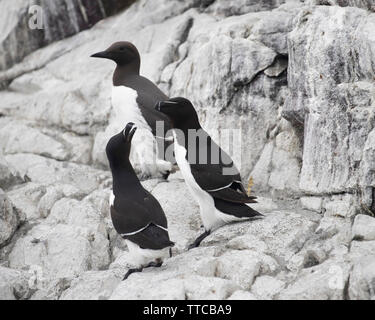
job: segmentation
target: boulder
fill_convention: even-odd
[[[352,231],[352,235],[353,239],[360,240],[375,240],[375,218],[367,215],[366,215],[361,214],[356,216],[353,224]]]
[[[0,247],[1,247],[9,242],[13,235],[25,218],[25,216],[17,210],[4,192],[0,188]]]
[[[29,284],[29,280],[30,274],[24,271],[7,268],[0,266],[0,300],[11,300],[28,299],[31,295],[32,291],[30,289]]]

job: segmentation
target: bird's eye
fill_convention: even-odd
[[[119,50],[123,52],[124,50],[125,52],[125,47],[120,47],[120,49]]]

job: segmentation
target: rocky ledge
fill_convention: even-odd
[[[54,42],[26,56],[13,59],[11,65],[0,73],[1,90],[0,122],[0,299],[375,299],[375,50],[375,2],[371,0],[323,1],[276,0],[270,1],[139,0],[117,15],[104,19],[91,28],[66,39]],[[205,129],[218,140],[218,129],[236,128],[241,130],[242,152],[239,158],[244,182],[251,177],[254,182],[252,190],[260,198],[256,208],[265,215],[264,219],[228,225],[216,231],[203,241],[201,247],[188,251],[186,247],[200,231],[201,224],[197,205],[189,195],[178,171],[167,180],[151,179],[141,182],[160,202],[168,218],[171,239],[176,242],[172,257],[160,268],[150,268],[121,281],[131,264],[125,244],[115,233],[109,217],[109,200],[111,177],[105,157],[106,127],[112,114],[110,98],[112,63],[88,58],[90,54],[103,49],[116,40],[129,40],[136,44],[142,55],[142,74],[154,80],[169,96],[188,96],[197,107]],[[2,45],[10,51],[15,46],[3,41]]]

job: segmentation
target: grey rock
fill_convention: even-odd
[[[28,299],[32,292],[29,286],[29,279],[30,275],[24,271],[7,268],[0,266],[0,300],[9,300]]]
[[[210,0],[212,1],[207,1],[208,3],[213,2],[205,11],[209,13],[212,13],[216,15],[223,15],[228,16],[239,15],[250,12],[254,12],[271,10],[278,7],[281,4],[285,3],[285,0],[268,0],[270,1],[264,0],[259,1],[251,0],[246,0],[232,1],[218,0],[214,1]]]
[[[33,220],[40,218],[40,214],[38,208],[38,204],[41,199],[46,193],[46,186],[41,184],[29,182],[29,183],[24,184],[15,188],[7,194],[8,195],[14,206],[17,211],[22,213],[28,221]]]
[[[360,214],[356,216],[353,224],[352,231],[352,235],[353,239],[366,240],[375,240],[375,218],[365,215]]]
[[[9,69],[0,72],[0,83],[10,85],[1,93],[0,118],[0,157],[0,187],[7,191],[6,221],[2,239],[8,238],[0,249],[0,265],[16,276],[6,278],[3,292],[11,298],[50,299],[345,299],[372,299],[372,260],[375,250],[371,227],[374,211],[374,164],[375,150],[373,62],[373,13],[369,10],[341,7],[347,4],[369,9],[366,1],[327,1],[331,6],[309,6],[313,1],[214,1],[140,0],[116,16],[104,20],[87,30],[37,50]],[[265,216],[261,219],[227,225],[215,231],[201,243],[201,247],[187,251],[186,247],[202,231],[198,205],[187,190],[180,172],[173,173],[166,181],[154,178],[141,183],[158,199],[167,216],[170,236],[176,245],[161,268],[149,268],[121,282],[121,278],[132,266],[132,258],[123,239],[115,232],[110,218],[109,201],[112,181],[104,151],[114,121],[110,98],[113,63],[88,58],[92,53],[102,50],[119,38],[136,43],[142,57],[141,74],[156,82],[169,96],[185,96],[193,101],[204,129],[230,153],[241,172],[244,184],[253,179],[252,193],[259,197],[253,207]],[[240,141],[232,147],[223,139],[227,127],[240,135]],[[13,295],[13,279],[20,278],[21,294]],[[25,225],[14,233],[25,220]]]
[[[23,124],[11,123],[2,128],[0,131],[0,146],[5,154],[26,153],[32,153],[59,160],[67,160],[69,153],[65,146],[61,143],[36,129]]]
[[[62,162],[30,154],[17,154],[13,155],[8,155],[5,157],[8,162],[12,163],[12,166],[19,172],[21,176],[27,176],[32,182],[46,185],[59,183],[62,184],[70,184],[79,189],[83,193],[87,194],[97,189],[102,185],[107,183],[110,177],[110,173],[92,168],[88,166],[75,164],[70,162]]]
[[[0,247],[6,244],[11,238],[14,234],[17,229],[24,219],[24,216],[18,212],[12,203],[4,192],[0,188]]]
[[[132,0],[110,1],[104,4],[100,1],[86,1],[78,3],[62,0],[51,2],[44,0],[16,1],[7,1],[2,1],[0,6],[1,12],[9,11],[11,15],[2,20],[1,28],[4,32],[0,40],[1,53],[0,58],[0,70],[5,69],[20,61],[29,53],[54,41],[68,37],[90,27],[100,20],[119,11],[133,2]],[[40,28],[36,26],[37,24],[36,18],[42,19]],[[38,6],[38,9],[43,10],[37,13],[34,6]]]
[[[259,243],[259,247],[255,249],[257,253],[266,255],[273,263],[267,264],[269,267],[265,269],[265,273],[271,274],[277,272],[279,263],[285,264],[295,253],[299,252],[308,238],[312,237],[317,226],[317,222],[302,213],[299,214],[286,211],[274,211],[271,213],[267,213],[263,219],[247,222],[238,223],[222,227],[214,232],[202,242],[202,245],[224,244],[229,241],[228,246],[238,248],[250,249]],[[257,242],[251,241],[254,236]],[[274,264],[275,259],[278,263]],[[247,244],[247,239],[250,240]]]
[[[305,3],[312,5],[336,5],[346,7],[348,6],[361,8],[369,10],[375,12],[375,2],[372,0],[309,0]]]
[[[375,253],[375,241],[373,240],[371,241],[352,241],[351,244],[350,253],[351,259],[355,262],[359,261],[364,257],[373,256]]]
[[[365,161],[360,161],[366,140],[374,125],[371,109],[374,89],[373,83],[373,73],[370,61],[375,57],[368,49],[372,41],[367,30],[375,23],[372,15],[362,9],[319,6],[303,10],[295,17],[296,25],[288,37],[288,50],[289,54],[288,77],[289,94],[284,105],[283,116],[292,122],[296,128],[304,127],[304,148],[300,184],[302,190],[311,194],[350,192],[357,187],[357,180],[363,181],[363,174],[367,175],[367,181],[358,185],[364,194],[370,186],[368,174],[360,170],[361,166],[372,166]],[[333,19],[339,23],[333,24],[327,23]],[[349,56],[356,56],[356,59],[348,59]]]
[[[258,300],[256,296],[255,296],[251,293],[247,291],[241,290],[237,290],[227,299],[230,300]]]
[[[375,261],[374,256],[368,256],[364,257],[354,265],[353,269],[350,275],[349,291],[349,295],[350,299],[357,300],[374,300],[375,296]]]
[[[15,185],[23,182],[22,178],[19,175],[16,170],[14,170],[11,166],[4,158],[1,152],[0,154],[0,188],[1,188],[5,190]]]
[[[102,239],[103,235],[88,229],[74,225],[60,224],[53,226],[46,224],[39,224],[30,230],[27,235],[17,240],[9,256],[9,263],[11,268],[22,269],[39,269],[38,280],[42,284],[50,279],[65,278],[69,278],[77,276],[85,271],[91,270],[98,270],[106,267],[109,262],[109,256],[107,239]]]
[[[257,277],[254,283],[251,288],[252,293],[256,296],[262,299],[272,300],[285,286],[285,284],[283,281],[275,279],[275,278],[265,275],[266,276]]]
[[[223,278],[231,280],[236,283],[244,289],[249,290],[255,279],[259,274],[274,273],[280,269],[278,263],[271,257],[264,254],[249,250],[242,250],[240,251],[229,251],[225,253],[218,258],[217,272],[216,275]],[[233,264],[238,265],[238,272],[233,272]]]
[[[107,300],[111,295],[113,291],[120,283],[122,278],[118,276],[112,271],[87,271],[78,278],[73,280],[69,288],[62,293],[60,300]]]
[[[342,300],[345,296],[345,287],[349,277],[350,265],[347,264],[341,261],[336,262],[334,261],[329,261],[317,266],[305,269],[300,273],[296,281],[288,286],[279,294],[278,298],[284,300],[282,299],[316,300]]]
[[[301,196],[300,201],[302,208],[320,213],[322,208],[322,198],[320,197],[302,197]]]

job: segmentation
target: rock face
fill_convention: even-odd
[[[4,192],[0,188],[0,223],[1,221],[0,228],[0,247],[7,243],[12,237],[24,218],[20,216],[13,206],[11,202]]]
[[[360,194],[354,199],[347,202],[358,201],[371,210],[373,195],[374,178],[372,174],[374,162],[366,155],[372,152],[373,144],[371,144],[374,126],[373,100],[374,90],[374,70],[370,62],[375,58],[372,48],[375,38],[367,36],[369,28],[373,28],[375,22],[374,15],[360,9],[329,7],[316,7],[314,11],[305,10],[300,13],[297,26],[289,35],[289,46],[293,58],[289,60],[288,75],[289,93],[283,111],[284,116],[296,126],[304,126],[304,146],[300,182],[300,189],[311,194],[330,194],[335,193]],[[327,25],[323,23],[328,17],[338,23]],[[345,39],[345,44],[338,46],[336,45]],[[315,54],[318,50],[321,53],[318,58]]]
[[[257,1],[139,0],[117,15],[105,19],[88,30],[96,22],[123,9],[133,1],[21,1],[2,0],[0,6],[10,4],[13,9],[1,40],[0,71],[1,101],[0,114],[0,299],[374,299],[375,213],[375,73],[374,2],[370,0],[287,0]],[[121,282],[122,277],[132,265],[126,246],[114,230],[109,215],[109,201],[111,178],[104,149],[111,132],[107,125],[114,116],[110,101],[111,77],[114,67],[113,63],[88,58],[92,54],[121,39],[134,42],[142,55],[141,73],[155,82],[169,96],[186,96],[195,105],[204,129],[230,153],[241,172],[245,185],[250,177],[254,184],[251,191],[260,197],[254,208],[266,216],[260,220],[227,225],[214,232],[202,242],[201,247],[187,251],[187,245],[202,231],[198,205],[190,195],[179,172],[170,176],[167,181],[152,178],[141,182],[160,202],[167,216],[171,239],[176,242],[172,257],[160,268],[150,268]],[[29,31],[27,24],[27,8],[32,4],[44,4],[48,29]],[[17,48],[16,34],[23,39],[23,48]]]
[[[70,36],[89,28],[102,19],[120,11],[122,9],[134,2],[134,0],[108,1],[94,0],[96,1],[81,1],[77,2],[65,0],[52,1],[44,0],[13,1],[3,0],[0,4],[0,10],[3,14],[1,21],[0,29],[3,31],[0,40],[0,70],[4,70],[21,61],[25,56],[39,48],[44,46],[50,43]]]

